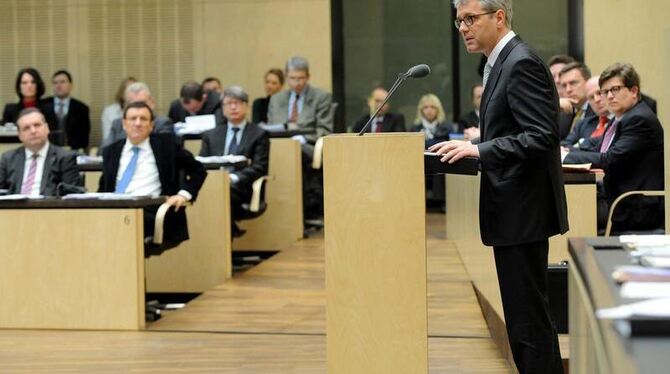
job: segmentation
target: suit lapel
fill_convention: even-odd
[[[40,187],[40,193],[43,194],[45,193],[45,190],[48,180],[50,180],[52,167],[56,160],[56,151],[53,145],[49,144],[48,151],[45,159]]]
[[[113,192],[116,187],[116,179],[118,171],[121,155],[125,142],[118,142],[110,146],[109,154],[110,158],[108,165],[110,171],[110,175],[105,177],[110,185],[108,189],[109,192]],[[105,159],[103,162],[107,162]]]
[[[25,147],[20,147],[17,151],[13,159],[13,163],[12,168],[14,171],[13,178],[13,185],[18,187],[16,193],[20,193],[22,186],[24,170],[25,160]]]
[[[492,94],[496,87],[502,71],[502,65],[512,49],[522,42],[519,36],[514,36],[505,46],[500,53],[489,75],[487,83],[482,96],[480,115],[480,128],[483,128],[488,103],[492,96]]]

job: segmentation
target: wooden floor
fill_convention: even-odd
[[[148,326],[149,331],[133,332],[34,331],[0,330],[0,371],[112,371],[206,371],[240,373],[325,373],[325,331],[324,252],[323,237],[317,234],[279,253],[270,259],[193,300],[182,310],[167,314],[159,321]],[[507,373],[508,369],[490,337],[465,270],[452,243],[444,238],[445,215],[430,213],[427,217],[429,357],[431,373]]]

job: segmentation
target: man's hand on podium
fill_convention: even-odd
[[[444,156],[440,158],[442,162],[447,162],[451,164],[465,157],[475,157],[479,158],[479,154],[478,147],[468,141],[454,140],[438,143],[432,146],[427,150],[431,151]]]

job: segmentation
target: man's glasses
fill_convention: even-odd
[[[624,85],[616,85],[614,86],[613,86],[608,89],[602,89],[600,90],[600,94],[605,97],[607,97],[610,92],[611,92],[613,96],[616,96],[621,90],[622,89],[627,87]]]
[[[466,16],[462,18],[457,18],[454,20],[454,24],[457,29],[461,29],[460,28],[461,23],[465,23],[465,25],[469,27],[473,25],[475,21],[479,18],[479,16],[491,14],[498,12],[496,11],[498,10],[479,14],[469,15]]]

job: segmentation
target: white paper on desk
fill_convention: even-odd
[[[242,155],[226,155],[224,156],[196,156],[195,159],[202,163],[235,163],[248,161],[246,157]]]
[[[103,160],[102,156],[98,156],[78,155],[76,161],[78,165],[91,164],[101,164]]]
[[[11,194],[9,195],[4,195],[0,196],[0,201],[15,201],[26,200],[30,199],[31,200],[36,200],[43,199],[46,197],[42,195],[39,195],[33,196],[22,194]]]
[[[670,298],[670,282],[627,282],[622,285],[620,291],[621,298],[642,298],[646,299],[655,298]]]
[[[666,246],[670,246],[670,235],[622,235],[619,239],[621,243],[629,244],[635,247],[647,247]]]
[[[596,311],[596,317],[600,319],[626,319],[633,316],[648,317],[670,317],[670,298],[655,298],[657,299],[646,300],[634,303],[619,306],[611,308],[604,308]]]
[[[65,196],[63,196],[62,200],[87,200],[100,199],[102,196],[107,195],[114,194],[108,192],[104,193],[96,192],[89,192],[85,193],[77,193],[69,194]]]
[[[268,124],[270,123],[266,124],[260,125],[260,127],[269,132],[281,132],[286,131],[286,128],[284,124]]]
[[[190,116],[185,118],[185,123],[183,127],[181,126],[177,127],[178,134],[199,134],[212,129],[216,127],[216,122],[215,115],[211,114],[206,115]]]
[[[663,268],[670,269],[670,256],[661,256],[645,255],[640,257],[640,262],[642,265],[654,268]]]

